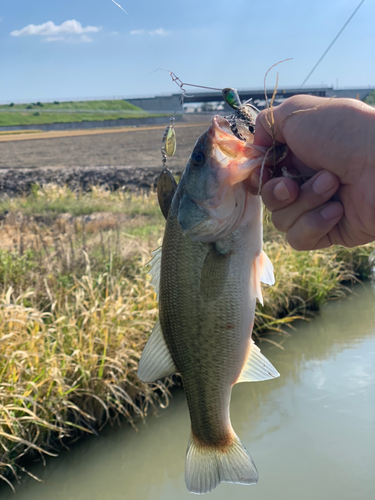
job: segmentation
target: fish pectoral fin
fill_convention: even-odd
[[[150,266],[149,274],[152,276],[151,281],[151,283],[154,289],[157,296],[157,301],[158,299],[159,292],[160,286],[160,275],[161,263],[162,247],[158,247],[155,251],[152,252],[153,257],[146,265]]]
[[[240,375],[236,383],[245,382],[249,382],[269,380],[281,376],[278,372],[265,356],[261,354],[260,350],[251,339],[250,351],[247,359],[244,365]]]
[[[200,291],[203,298],[208,301],[216,299],[224,291],[227,278],[229,271],[229,258],[230,252],[223,253],[223,248],[216,246],[216,243],[212,243],[210,250],[205,259],[202,270],[200,284]]]
[[[254,260],[253,263],[251,275],[250,293],[250,297],[253,298],[257,298],[262,305],[263,305],[263,298],[261,288],[261,281],[260,276],[261,278],[260,267],[260,259],[258,255]]]
[[[253,265],[251,276],[251,297],[258,298],[259,302],[263,305],[263,298],[261,288],[261,282],[272,286],[275,282],[272,263],[267,256],[263,250],[254,260]]]
[[[167,219],[169,211],[175,192],[177,188],[177,183],[169,169],[164,169],[161,173],[157,183],[157,193],[159,205],[162,212],[166,220]]]
[[[275,283],[275,279],[273,270],[273,266],[270,260],[264,251],[262,251],[259,257],[260,275],[260,281],[265,284],[272,285],[276,284]]]
[[[185,476],[185,481],[189,492],[199,494],[207,493],[214,489],[220,482],[225,482],[250,485],[258,482],[258,473],[255,465],[252,459],[238,438],[233,431],[233,438],[232,442],[226,446],[209,446],[200,443],[192,433],[189,441],[186,455]]]
[[[139,363],[138,376],[141,381],[150,383],[173,374],[177,372],[177,369],[164,339],[164,338],[159,320],[158,319],[144,349]]]

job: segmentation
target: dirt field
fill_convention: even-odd
[[[160,150],[162,133],[165,127],[153,126],[119,130],[96,130],[53,132],[47,132],[40,134],[28,134],[24,136],[1,136],[0,141],[0,169],[55,167],[93,167],[116,166],[130,166],[136,169],[143,168],[161,169],[161,155]],[[176,155],[167,162],[171,167],[181,171],[185,166],[196,140],[207,128],[207,124],[186,124],[176,125],[177,145]]]

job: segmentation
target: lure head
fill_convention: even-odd
[[[236,89],[230,88],[223,88],[222,93],[223,97],[226,103],[234,109],[236,109],[240,107],[241,106],[241,102],[240,98]]]

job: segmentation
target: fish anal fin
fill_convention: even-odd
[[[141,381],[150,383],[173,374],[177,372],[177,369],[164,339],[159,320],[158,319],[144,349],[139,363],[138,376]]]
[[[169,169],[164,169],[161,173],[157,183],[157,193],[159,205],[162,212],[166,220],[167,219],[169,210],[176,190],[177,188],[177,184],[172,174]]]
[[[275,283],[274,273],[273,270],[273,266],[270,260],[264,251],[262,251],[259,257],[260,277],[260,281],[265,284],[272,285],[276,284]]]
[[[233,433],[233,439],[231,444],[225,446],[204,445],[192,434],[189,441],[186,455],[185,478],[186,485],[190,493],[201,494],[207,493],[212,490],[221,482],[225,482],[248,485],[257,483],[258,479],[258,473],[255,465],[248,453],[241,443],[238,437]]]
[[[251,341],[248,356],[239,377],[235,383],[246,382],[251,382],[268,380],[276,378],[280,376],[278,372],[266,357],[262,354],[260,350],[252,340]]]

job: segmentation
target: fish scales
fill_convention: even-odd
[[[160,320],[165,339],[178,370],[181,374],[191,416],[193,434],[203,443],[208,444],[231,441],[232,435],[229,417],[229,404],[231,388],[236,381],[245,362],[255,305],[255,297],[250,298],[249,293],[251,254],[251,243],[248,229],[238,229],[231,237],[231,243],[228,274],[224,284],[224,292],[217,298],[208,301],[201,291],[201,276],[205,261],[211,249],[207,244],[192,241],[184,235],[177,221],[178,204],[179,200],[177,195],[172,206],[166,227],[162,256],[160,299]],[[249,311],[247,315],[237,314],[241,309]],[[254,252],[260,252],[259,244]],[[219,288],[223,288],[223,283],[218,283]],[[260,214],[260,201],[258,210]]]
[[[210,129],[199,138],[178,187],[164,170],[157,190],[162,210],[167,219],[162,251],[155,252],[151,265],[159,299],[159,319],[141,357],[138,374],[143,381],[150,382],[176,372],[180,373],[187,399],[191,422],[191,433],[186,456],[185,481],[190,492],[197,493],[210,492],[220,481],[254,485],[258,479],[257,468],[232,428],[229,411],[232,386],[238,382],[267,380],[279,376],[278,372],[260,352],[251,339],[256,299],[262,300],[260,281],[273,284],[273,267],[262,250],[262,208],[260,198],[248,193],[243,182],[254,168],[261,165],[266,152],[235,137],[225,119],[214,117]]]

